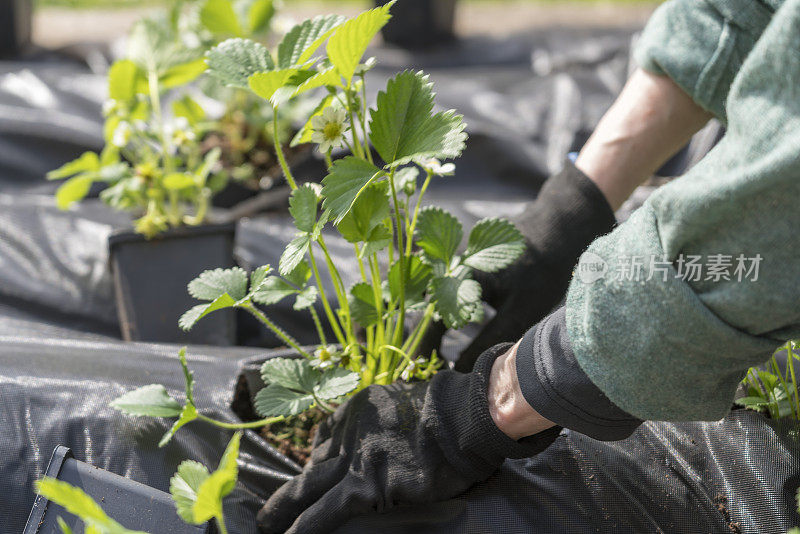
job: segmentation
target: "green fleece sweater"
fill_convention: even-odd
[[[612,402],[633,416],[649,420],[717,420],[729,411],[736,386],[749,367],[765,361],[783,341],[800,336],[800,0],[671,0],[659,8],[646,28],[636,57],[645,69],[670,76],[700,104],[726,122],[729,130],[718,146],[687,174],[658,190],[629,220],[593,243],[583,257],[567,294],[567,333],[581,368]]]

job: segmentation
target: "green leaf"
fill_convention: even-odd
[[[191,126],[195,126],[200,122],[204,120],[206,116],[202,107],[193,99],[187,94],[180,99],[172,102],[172,109],[174,117],[185,117]]]
[[[277,54],[279,68],[283,69],[304,64],[330,35],[346,18],[337,15],[321,15],[311,19],[307,20],[293,27],[284,37],[278,47]]]
[[[203,57],[191,61],[172,66],[165,71],[159,78],[159,86],[163,89],[168,89],[184,85],[194,80],[199,76],[206,71],[207,67],[205,60]]]
[[[250,89],[259,96],[267,100],[272,100],[278,90],[290,85],[295,85],[290,83],[299,72],[297,69],[286,69],[284,70],[274,70],[267,72],[259,72],[254,74],[249,77],[248,82]]]
[[[513,224],[506,220],[497,218],[489,218],[479,221],[473,228],[468,239],[468,247],[465,253],[463,263],[468,266],[481,271],[493,273],[507,267],[513,263],[521,256],[525,249],[524,238],[520,232]]]
[[[293,97],[311,90],[321,87],[342,87],[341,77],[333,67],[316,73],[298,85],[294,92]]]
[[[388,197],[383,189],[373,185],[365,188],[355,201],[347,214],[342,218],[337,227],[340,233],[347,241],[354,243],[386,239],[386,231],[373,234],[377,228],[384,230],[383,221],[389,216],[390,210]]]
[[[236,305],[237,301],[225,293],[210,303],[206,304],[202,304],[195,306],[183,314],[179,320],[179,326],[182,330],[187,331],[191,329],[198,321],[213,312],[218,310],[232,307]]]
[[[186,188],[195,186],[195,182],[193,176],[185,173],[172,173],[164,177],[162,184],[167,190],[177,191]]]
[[[317,116],[321,116],[325,108],[329,106],[335,96],[330,94],[325,97],[315,109],[303,127],[298,132],[291,141],[290,146],[294,147],[301,144],[310,143],[314,130],[310,120]]]
[[[164,386],[159,384],[153,384],[144,386],[124,394],[111,402],[110,406],[129,415],[140,416],[163,417],[175,417],[181,414],[182,406],[173,398],[168,393]]]
[[[431,266],[425,263],[417,256],[413,256],[405,264],[407,270],[405,290],[405,297],[407,301],[413,302],[421,300],[428,286],[432,277],[432,270]],[[391,297],[394,301],[398,301],[401,287],[401,279],[400,262],[396,261],[390,268],[388,276],[388,280]]]
[[[735,403],[741,406],[752,408],[759,408],[768,406],[771,403],[768,400],[760,397],[749,396],[735,399]]]
[[[245,297],[247,293],[248,278],[246,272],[242,269],[238,267],[227,269],[220,268],[205,271],[189,283],[188,288],[189,294],[196,299],[212,301],[227,293],[234,300],[238,301]]]
[[[127,60],[118,60],[113,63],[108,72],[108,88],[109,98],[122,102],[129,102],[136,96],[138,88],[144,76],[137,65],[133,61]]]
[[[247,14],[248,33],[252,34],[269,31],[270,23],[275,13],[275,9],[273,0],[254,0],[249,7]]]
[[[299,292],[296,288],[284,280],[275,276],[271,276],[261,285],[260,289],[252,294],[252,300],[257,303],[268,306],[278,303],[285,298]]]
[[[379,176],[382,171],[368,162],[353,156],[348,156],[334,162],[329,174],[322,181],[323,186],[322,193],[324,200],[323,207],[329,209],[334,218],[334,224],[338,225],[351,208],[360,193]]]
[[[100,170],[100,161],[98,155],[93,152],[85,152],[76,159],[71,161],[52,171],[48,172],[46,176],[48,180],[53,180],[60,179],[86,172],[96,172]]]
[[[243,31],[233,7],[231,0],[206,0],[200,11],[200,21],[202,25],[212,33],[218,35],[241,36]]]
[[[86,523],[85,531],[87,534],[91,531],[100,534],[147,534],[141,531],[135,531],[127,529],[109,517],[95,501],[81,489],[54,478],[46,477],[36,482],[36,491],[41,495],[56,504],[60,505],[68,512],[76,516]]]
[[[196,491],[197,497],[193,507],[193,517],[195,524],[201,524],[213,518],[221,519],[223,515],[222,508],[222,499],[233,491],[238,477],[238,468],[237,461],[240,446],[241,432],[237,432],[232,438],[223,454],[218,469],[202,482]]]
[[[277,358],[273,358],[264,362],[261,368],[261,376],[265,383],[278,385],[288,389],[297,390],[303,392],[311,392],[318,381],[320,376],[319,372],[313,368],[307,360],[303,359]]]
[[[324,400],[335,399],[352,391],[358,386],[360,379],[359,374],[340,367],[337,367],[323,374],[318,384],[315,388],[315,394],[320,398]]]
[[[55,194],[56,204],[59,209],[64,210],[68,209],[72,204],[85,198],[89,191],[94,180],[95,174],[81,174],[69,179],[59,186]]]
[[[170,492],[176,507],[177,513],[185,523],[195,524],[194,513],[194,505],[197,500],[197,493],[201,485],[210,475],[206,467],[197,461],[189,460],[185,460],[180,464],[176,473],[170,480]]]
[[[327,55],[329,59],[349,85],[354,73],[370,42],[391,17],[389,11],[394,2],[390,2],[382,6],[365,12],[342,24],[329,39],[327,46]]]
[[[184,407],[179,417],[158,443],[159,448],[165,447],[178,430],[185,425],[197,419],[198,413],[195,406],[188,402]]]
[[[370,112],[370,138],[375,148],[386,163],[392,166],[404,165],[417,157],[446,159],[458,157],[464,149],[466,138],[462,116],[456,114],[453,110],[432,114],[433,106],[432,85],[424,74],[420,72],[403,71],[389,81],[385,92],[379,92],[377,99],[377,108]]]
[[[310,247],[311,242],[311,238],[309,234],[303,234],[295,238],[288,244],[281,257],[279,263],[279,272],[282,276],[286,276],[294,270],[303,260]]]
[[[308,409],[314,402],[313,396],[309,393],[303,393],[291,390],[275,384],[272,384],[258,391],[254,401],[254,406],[257,412],[263,417],[287,416],[296,415]]]
[[[434,279],[432,285],[432,298],[435,303],[436,310],[441,316],[446,328],[457,329],[466,325],[475,316],[477,307],[481,307],[481,288],[478,282],[471,279],[464,279],[448,276]]]
[[[271,265],[264,265],[253,270],[250,276],[250,282],[249,295],[252,295],[261,289],[262,285],[266,283],[269,277],[268,275],[272,270]]]
[[[289,201],[289,211],[293,218],[297,229],[302,232],[311,233],[314,229],[317,218],[317,208],[318,200],[317,193],[311,184],[306,184],[293,191]]]
[[[429,257],[440,260],[446,264],[450,263],[463,237],[462,225],[455,216],[438,207],[429,206],[420,210],[416,228],[416,243]]]
[[[248,78],[259,72],[270,71],[274,69],[273,60],[268,49],[261,44],[253,41],[238,38],[224,41],[207,52],[206,59],[210,74],[221,81],[226,85],[241,88],[249,88]]]
[[[318,289],[314,286],[309,286],[298,293],[295,303],[293,307],[296,310],[301,310],[306,309],[314,305],[317,299],[318,295]]]
[[[301,288],[305,286],[311,277],[311,270],[307,262],[302,261],[288,275],[284,275],[286,280],[298,287]]]
[[[363,282],[361,282],[354,285],[350,291],[351,297],[349,301],[351,316],[358,324],[365,328],[373,325],[377,323],[379,318],[374,292],[372,286]]]
[[[416,190],[416,185],[419,174],[419,168],[415,166],[403,167],[405,168],[396,169],[394,176],[395,187],[397,191],[402,191],[407,195],[413,195]]]
[[[199,187],[205,187],[209,176],[214,169],[221,157],[222,151],[220,147],[215,147],[206,153],[203,159],[203,164],[194,172],[195,182]]]

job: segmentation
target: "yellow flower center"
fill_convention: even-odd
[[[324,126],[323,130],[323,134],[327,140],[334,140],[339,138],[342,134],[342,124],[337,122],[329,122]]]
[[[320,351],[319,358],[320,361],[327,361],[331,359],[331,355],[329,351],[324,349]]]

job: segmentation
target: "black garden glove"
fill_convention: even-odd
[[[463,374],[452,371],[441,371],[428,383],[397,383],[387,386],[371,386],[357,394],[321,425],[315,437],[311,461],[303,473],[281,487],[267,502],[258,515],[259,528],[266,533],[328,533],[352,517],[372,511],[384,512],[398,504],[436,502],[458,495],[476,483],[487,478],[508,458],[530,457],[544,450],[554,441],[561,428],[555,427],[519,441],[514,441],[498,430],[489,413],[487,395],[488,382],[492,363],[512,345],[503,344],[486,351],[479,359],[472,373]]]
[[[575,167],[572,162],[567,161],[563,170],[546,181],[535,201],[528,204],[523,214],[512,220],[526,238],[526,250],[522,258],[509,268],[495,275],[474,272],[483,289],[483,298],[497,311],[496,315],[461,354],[455,369],[462,371],[470,369],[480,354],[489,347],[501,342],[517,340],[532,326],[541,320],[559,304],[566,293],[573,269],[582,253],[594,239],[611,231],[615,224],[614,214],[604,195],[591,180]]]

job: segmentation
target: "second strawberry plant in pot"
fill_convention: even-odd
[[[431,182],[453,174],[455,165],[440,161],[459,157],[467,141],[461,116],[452,111],[435,112],[432,85],[424,73],[404,71],[391,78],[372,109],[367,108],[364,74],[372,62],[360,63],[368,44],[389,18],[391,3],[346,21],[334,15],[307,20],[288,33],[277,49],[277,57],[259,44],[239,39],[224,42],[209,53],[209,68],[236,85],[245,86],[272,103],[276,115],[288,100],[317,87],[325,90],[304,131],[324,155],[329,169],[321,184],[297,185],[285,163],[283,168],[292,190],[289,208],[297,233],[283,253],[276,269],[265,265],[248,274],[242,269],[217,269],[203,273],[189,285],[189,292],[201,301],[181,317],[181,328],[192,329],[201,320],[226,308],[237,308],[253,315],[293,351],[292,357],[270,358],[261,365],[260,374],[266,386],[255,392],[253,407],[261,419],[235,424],[207,420],[189,398],[173,430],[197,418],[229,428],[259,428],[284,423],[281,438],[292,441],[298,415],[319,410],[325,417],[352,394],[371,385],[431,378],[444,362],[435,354],[420,354],[421,343],[433,320],[438,318],[449,328],[459,328],[482,317],[481,286],[472,278],[473,271],[495,272],[513,263],[524,250],[523,236],[510,222],[496,217],[479,220],[467,235],[457,218],[442,208],[422,204]],[[310,327],[317,331],[320,343],[314,347],[300,346],[293,336],[273,322],[264,308],[292,298],[296,310],[308,310]],[[322,230],[331,225],[351,245],[360,280],[346,286]],[[148,390],[131,391],[117,406],[133,415],[159,415],[148,408]],[[335,146],[346,146],[351,154],[337,159],[331,154]],[[327,40],[325,57],[314,56]],[[320,315],[313,305],[318,299],[323,307]]]
[[[207,331],[185,334],[175,327],[175,322],[191,301],[179,288],[206,269],[218,266],[233,267],[234,224],[210,224],[211,197],[224,187],[228,178],[219,168],[220,150],[203,153],[197,139],[199,128],[198,110],[181,99],[172,107],[172,117],[168,117],[164,106],[168,92],[192,81],[206,70],[202,50],[191,50],[175,43],[164,24],[144,19],[135,26],[130,37],[128,58],[113,63],[108,75],[109,99],[104,107],[106,146],[100,154],[88,152],[48,174],[49,179],[67,179],[56,192],[56,204],[65,209],[88,194],[93,183],[105,184],[100,198],[113,208],[130,212],[135,218],[132,229],[115,233],[109,240],[109,253],[123,338],[127,340],[216,344],[232,344],[235,331],[231,318],[215,318]]]

